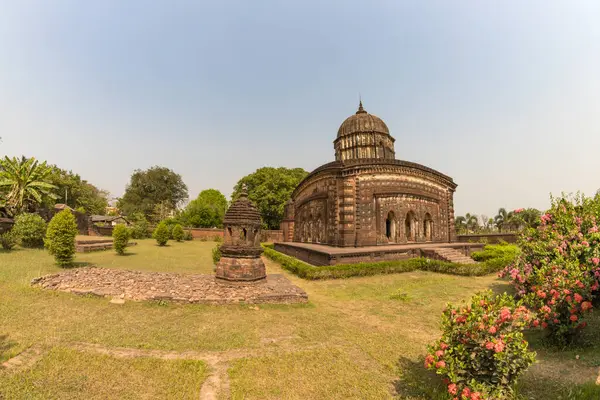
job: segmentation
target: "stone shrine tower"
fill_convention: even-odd
[[[240,197],[230,206],[224,217],[224,242],[220,249],[222,256],[216,267],[216,279],[234,282],[251,282],[264,280],[266,276],[265,266],[260,257],[263,251],[260,245],[260,229],[261,223],[260,214],[247,196],[246,188],[243,187]]]

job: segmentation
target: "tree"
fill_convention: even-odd
[[[471,230],[475,231],[479,226],[478,220],[476,215],[473,215],[469,213],[466,213],[465,216],[459,216],[455,218],[455,227],[458,232],[463,232],[470,233],[470,229]]]
[[[54,256],[57,264],[61,266],[67,266],[72,264],[74,253],[75,255],[75,238],[78,232],[75,218],[70,210],[63,210],[54,216],[48,225],[46,237],[44,243],[50,254]]]
[[[214,227],[221,228],[223,225],[223,220],[228,204],[226,198],[220,191],[213,189],[202,190],[196,199],[192,200],[181,214],[179,218],[185,226],[192,227],[196,227],[209,228]]]
[[[498,229],[501,234],[503,228],[508,224],[509,217],[509,213],[507,212],[505,208],[501,208],[498,210],[498,214],[494,217],[494,223],[495,225]]]
[[[124,255],[129,242],[130,234],[130,230],[123,224],[119,224],[114,227],[112,234],[113,240],[113,245],[116,253],[120,255]]]
[[[16,216],[12,232],[14,233],[22,247],[29,248],[40,248],[44,246],[44,238],[46,235],[47,225],[43,218],[40,215],[31,213],[23,213]]]
[[[180,224],[175,224],[173,227],[171,234],[173,240],[175,240],[178,242],[179,242],[183,241],[185,232]]]
[[[125,194],[118,201],[118,207],[126,216],[135,212],[140,212],[144,214],[147,219],[157,222],[174,211],[188,198],[188,190],[180,175],[165,167],[155,166],[145,170],[137,170],[132,174],[130,182],[126,188]]]
[[[153,238],[158,242],[156,243],[160,246],[165,246],[167,243],[170,237],[170,232],[166,222],[165,221],[161,221],[156,228],[153,233]]]
[[[290,169],[283,167],[276,168],[270,167],[264,167],[257,170],[253,173],[241,178],[235,186],[232,196],[232,200],[237,199],[241,190],[243,184],[247,185],[248,198],[257,206],[262,218],[263,226],[267,229],[278,229],[283,218],[285,204],[290,198],[293,191],[297,186],[309,173],[301,168]]]
[[[66,204],[71,208],[81,210],[87,214],[104,214],[108,205],[108,192],[100,189],[83,179],[79,175],[72,172],[61,169],[56,166],[51,166],[52,170],[49,177],[50,182],[57,187],[56,191],[57,195],[56,199],[52,203],[56,202]],[[46,204],[51,207],[55,204]]]
[[[16,157],[10,158],[6,156],[0,162],[0,191],[4,191],[4,203],[0,205],[6,207],[10,214],[15,215],[30,209],[32,212],[35,207],[43,202],[45,197],[56,198],[54,191],[56,188],[48,179],[51,172],[51,168],[47,166],[46,162],[39,163],[35,158],[27,158],[23,156],[18,160]]]

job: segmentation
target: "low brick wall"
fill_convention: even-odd
[[[284,236],[283,231],[281,230],[261,230],[261,239],[260,237],[261,242],[267,242],[271,243],[276,242],[283,242]]]
[[[518,235],[517,233],[492,233],[488,234],[475,234],[461,235],[457,235],[457,241],[462,242],[467,242],[484,243],[495,244],[504,241],[508,243],[516,243]]]
[[[190,231],[194,239],[198,239],[211,240],[217,237],[222,238],[224,237],[224,233],[223,229],[217,228],[183,228]]]

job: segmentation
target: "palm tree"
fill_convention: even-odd
[[[469,231],[471,229],[475,230],[478,226],[478,220],[476,215],[471,215],[470,213],[466,213],[465,216],[459,216],[455,218],[455,226],[457,231],[461,231],[465,230],[468,235]]]
[[[462,233],[464,229],[465,231],[466,229],[466,220],[464,216],[459,216],[455,218],[455,228],[457,232]]]
[[[498,229],[501,234],[503,228],[506,223],[508,223],[509,216],[508,218],[508,213],[505,208],[500,208],[497,215],[494,218],[494,223]]]
[[[47,196],[51,198],[57,198],[51,191],[57,187],[48,182],[48,177],[52,169],[47,166],[46,162],[40,163],[34,158],[25,158],[23,155],[19,160],[16,157],[10,158],[6,155],[0,162],[0,190],[5,191],[5,207],[14,214],[19,213],[27,209],[31,204],[38,204],[42,202],[43,196]]]

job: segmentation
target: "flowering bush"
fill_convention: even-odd
[[[566,198],[552,199],[552,206],[540,219],[538,228],[525,231],[520,240],[521,253],[514,264],[504,270],[503,275],[507,275],[528,306],[539,312],[541,318],[533,322],[535,326],[547,329],[552,339],[561,344],[566,344],[573,338],[579,329],[585,327],[584,314],[591,310],[591,302],[600,287],[600,235],[597,221],[600,217],[600,195],[593,198],[578,196],[571,200]]]
[[[523,339],[522,329],[529,324],[533,317],[526,307],[521,302],[506,294],[495,296],[489,291],[474,296],[468,305],[460,307],[447,306],[442,317],[442,338],[428,348],[428,354],[425,360],[425,367],[445,377],[448,392],[456,399],[467,400],[476,400],[505,398],[510,396],[517,378],[535,360],[535,353],[528,351],[528,343]]]

